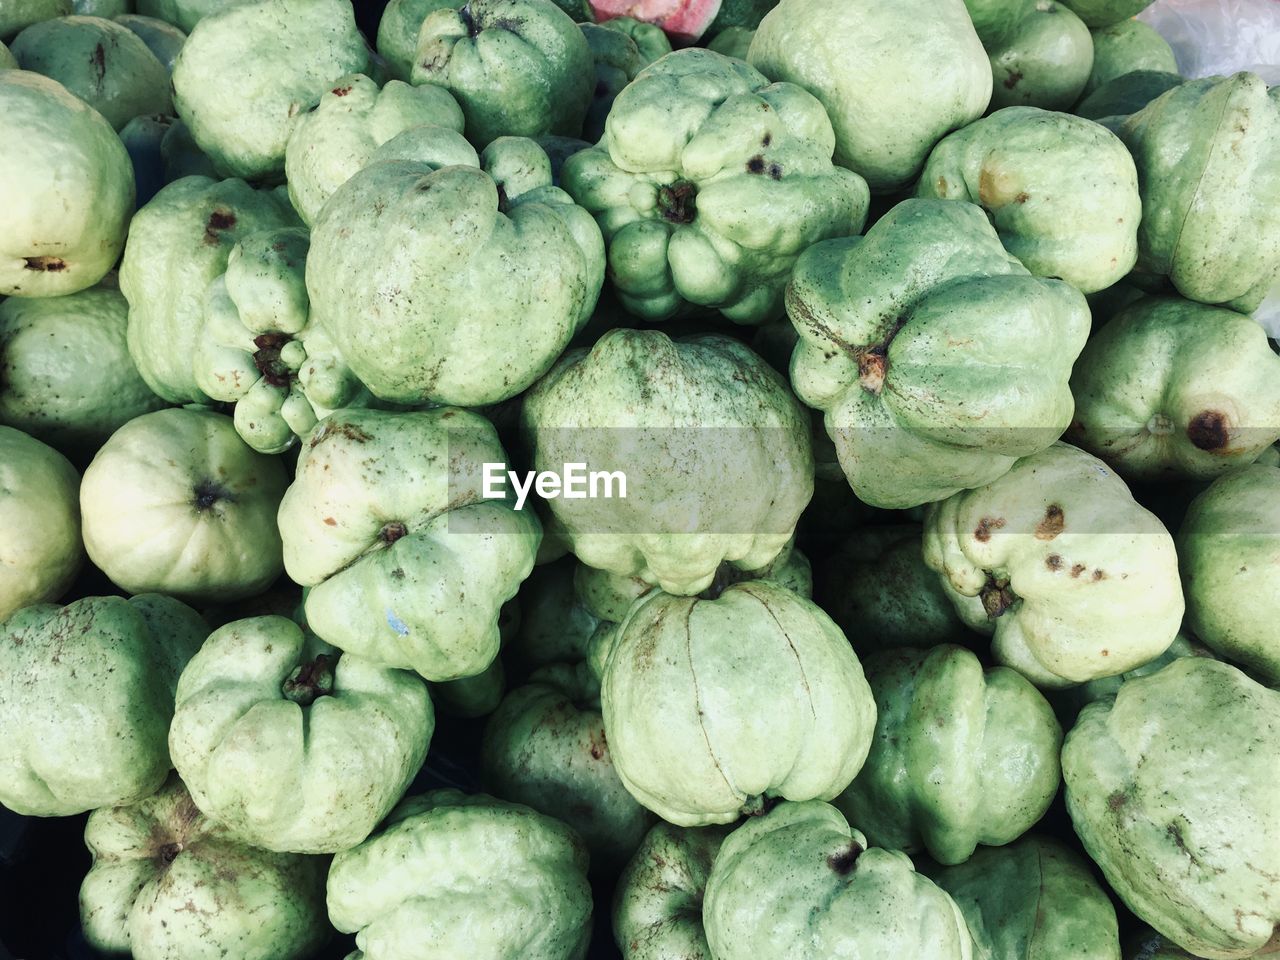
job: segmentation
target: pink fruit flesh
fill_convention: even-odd
[[[590,0],[590,4],[598,22],[625,16],[660,26],[676,42],[691,43],[700,38],[718,14],[721,6],[721,0]]]

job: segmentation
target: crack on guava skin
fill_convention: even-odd
[[[997,619],[1014,606],[1019,598],[1012,590],[1007,578],[998,579],[989,574],[987,580],[979,595],[984,609],[989,619]]]
[[[828,866],[838,875],[845,876],[852,873],[860,856],[864,852],[864,848],[855,841],[850,840],[847,849],[831,855],[827,859]]]
[[[267,333],[255,337],[253,342],[258,349],[253,356],[255,365],[265,381],[274,387],[287,388],[295,378],[295,373],[280,359],[281,351],[292,339],[285,333]]]
[[[1213,410],[1204,410],[1191,419],[1187,428],[1187,434],[1193,445],[1207,452],[1219,451],[1227,447],[1230,437],[1227,419],[1223,413]]]
[[[334,673],[333,658],[322,653],[312,660],[295,668],[282,684],[282,695],[287,699],[303,707],[309,706],[320,697],[332,695],[334,687]]]
[[[105,51],[102,43],[100,41],[95,47],[90,59],[96,75],[95,86],[100,90],[104,82],[106,69],[105,64]]]
[[[24,268],[37,272],[61,272],[67,268],[66,261],[59,257],[45,256],[24,257]]]
[[[198,511],[208,511],[220,501],[234,503],[235,499],[226,488],[210,479],[203,479],[194,486],[192,504]]]
[[[471,38],[478,36],[482,29],[471,10],[469,1],[458,12],[459,17],[468,32],[468,36]]]
[[[683,225],[691,223],[695,220],[697,210],[696,205],[697,187],[693,182],[680,180],[658,189],[657,204],[663,219],[670,223]]]

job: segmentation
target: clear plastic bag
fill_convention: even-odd
[[[1138,16],[1161,33],[1173,48],[1181,74],[1190,78],[1230,74],[1244,70],[1258,73],[1270,86],[1280,84],[1280,0],[1158,0]]]
[[[1280,0],[1158,0],[1137,17],[1159,31],[1172,46],[1181,73],[1189,78],[1231,74],[1243,70],[1254,72],[1272,86],[1280,85]],[[1280,282],[1279,278],[1270,294],[1254,315],[1273,339],[1280,339]]]

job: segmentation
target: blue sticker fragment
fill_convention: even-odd
[[[398,618],[389,607],[385,612],[386,620],[389,626],[399,634],[404,637],[410,633],[410,629],[402,620]]]

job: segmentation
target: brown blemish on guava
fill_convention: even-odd
[[[688,224],[693,222],[696,216],[696,205],[697,187],[692,182],[681,180],[662,187],[658,190],[657,201],[659,211],[665,221],[676,224]]]
[[[1110,811],[1117,812],[1127,804],[1129,799],[1128,795],[1122,791],[1116,791],[1108,796],[1107,804]]]
[[[327,422],[311,438],[309,442],[309,449],[313,449],[321,443],[332,437],[337,436],[362,444],[372,440],[371,436],[353,424],[344,422]]]
[[[846,876],[853,871],[859,858],[864,851],[863,847],[855,841],[850,840],[847,848],[831,855],[827,859],[827,864],[837,875]]]
[[[974,534],[975,539],[983,543],[989,542],[992,534],[992,530],[1003,528],[1006,524],[1005,518],[982,518],[975,529]]]
[[[1020,205],[1024,204],[1029,201],[1030,197],[1026,192],[1020,192],[1014,197],[1014,202]]]
[[[1197,414],[1188,424],[1187,434],[1193,445],[1202,450],[1209,452],[1220,451],[1229,444],[1229,431],[1225,415],[1218,411],[1206,410]]]
[[[49,256],[24,257],[24,268],[36,272],[61,272],[67,268],[67,264],[62,258]]]
[[[1107,579],[1107,574],[1102,569],[1095,569],[1092,575],[1092,581],[1097,582]]]
[[[1019,71],[1010,71],[1003,82],[1006,89],[1014,89],[1025,76]]]
[[[333,658],[322,653],[310,661],[302,664],[295,668],[282,684],[281,691],[285,698],[303,707],[310,706],[315,700],[332,694],[334,687],[334,667]]]
[[[406,525],[402,522],[398,521],[393,521],[384,525],[379,532],[378,539],[382,542],[389,545],[394,543],[405,536],[408,532]]]
[[[1056,572],[1062,569],[1063,563],[1062,557],[1058,554],[1050,554],[1046,559],[1046,565],[1049,570]]]
[[[332,526],[336,526],[337,522],[335,518],[331,517],[325,517],[323,521],[326,525]]]
[[[997,619],[1014,606],[1017,601],[1017,597],[1012,590],[1007,579],[997,579],[988,575],[988,580],[979,594],[984,610],[990,620]]]
[[[216,245],[221,241],[220,232],[233,228],[237,221],[235,215],[227,210],[218,209],[211,212],[206,223],[206,227],[204,232],[205,242],[210,245]]]
[[[1086,570],[1086,566],[1082,564],[1076,564],[1071,567],[1070,576],[1073,578],[1077,578]]]
[[[762,139],[762,147],[767,148],[771,145],[772,141],[772,136],[770,133],[766,133]]]
[[[764,172],[766,164],[762,155],[757,155],[747,160],[746,169],[749,174],[758,175]]]
[[[1050,504],[1046,510],[1044,518],[1037,525],[1034,532],[1035,539],[1045,541],[1051,541],[1063,532],[1065,519],[1063,509],[1058,504]]]
[[[351,92],[352,87],[348,85],[334,88],[331,91],[332,94],[339,97],[343,97]]]
[[[295,375],[281,360],[281,349],[290,342],[291,337],[282,333],[265,333],[254,338],[254,345],[258,348],[254,355],[254,363],[264,380],[270,385],[287,389]]]

